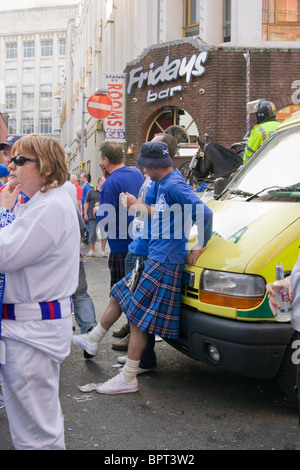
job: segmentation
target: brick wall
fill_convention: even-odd
[[[138,154],[140,146],[146,141],[149,128],[154,119],[159,115],[165,106],[173,106],[181,108],[188,112],[196,123],[200,138],[204,140],[204,134],[208,133],[211,140],[227,147],[234,143],[242,140],[246,132],[246,61],[243,55],[246,51],[242,49],[206,47],[208,51],[208,57],[205,64],[206,71],[201,77],[193,77],[190,83],[186,83],[185,77],[167,83],[163,83],[150,87],[146,84],[140,89],[134,86],[131,94],[126,96],[126,139],[128,144],[134,144],[134,152],[127,156],[127,164],[134,164]],[[251,59],[250,86],[250,100],[265,98],[273,101],[278,109],[292,104],[292,84],[294,80],[300,80],[300,50],[264,49],[254,49],[249,51]],[[151,62],[155,62],[155,67],[162,65],[166,56],[170,56],[170,61],[185,57],[189,58],[194,54],[199,54],[204,46],[195,40],[190,43],[184,41],[176,43],[157,46],[152,48],[133,64],[129,64],[126,69],[127,77],[131,69],[142,65],[145,71],[149,70]],[[151,103],[146,103],[147,95],[150,88],[157,93],[173,86],[183,85],[183,91],[174,93],[173,97]],[[255,117],[251,115],[251,126],[255,124]],[[199,95],[199,89],[205,89],[204,94]]]

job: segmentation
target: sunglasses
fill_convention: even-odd
[[[32,162],[38,163],[37,162],[39,161],[35,159],[30,159],[24,156],[18,155],[14,157],[13,156],[10,160],[10,163],[14,163],[17,166],[23,166],[27,161]]]

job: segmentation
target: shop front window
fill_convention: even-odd
[[[199,34],[199,29],[200,7],[200,0],[184,0],[184,23],[183,27],[184,33],[184,37],[189,37],[194,36]]]
[[[262,39],[268,41],[300,41],[300,0],[263,0],[262,7]]]

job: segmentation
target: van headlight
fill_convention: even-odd
[[[265,282],[262,277],[255,275],[242,274],[204,269],[201,276],[199,297],[201,302],[222,306],[240,309],[247,309],[254,308],[262,302],[265,294]]]

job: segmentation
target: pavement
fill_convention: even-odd
[[[84,359],[82,350],[72,344],[70,356],[61,365],[60,398],[65,421],[65,441],[67,450],[99,450],[98,463],[138,466],[134,461],[116,461],[123,456],[139,456],[139,467],[148,464],[171,464],[170,457],[162,457],[162,461],[150,460],[150,455],[176,455],[176,463],[187,454],[194,464],[201,450],[300,450],[300,438],[297,412],[288,405],[274,382],[250,379],[226,372],[195,361],[178,352],[164,341],[156,342],[155,349],[158,361],[157,369],[139,376],[139,390],[135,393],[116,395],[100,395],[95,392],[84,394],[79,391],[79,386],[94,382],[103,382],[118,373],[117,358],[125,353],[111,349],[111,344],[115,339],[109,331],[101,343],[99,354],[92,360]],[[106,258],[85,258],[85,265],[90,295],[94,302],[98,322],[107,304],[109,296],[110,276]],[[5,409],[0,409],[0,450],[13,450]],[[123,314],[114,327],[119,328],[126,321]],[[75,334],[80,334],[79,329],[74,320]],[[89,247],[82,246],[85,255]]]

